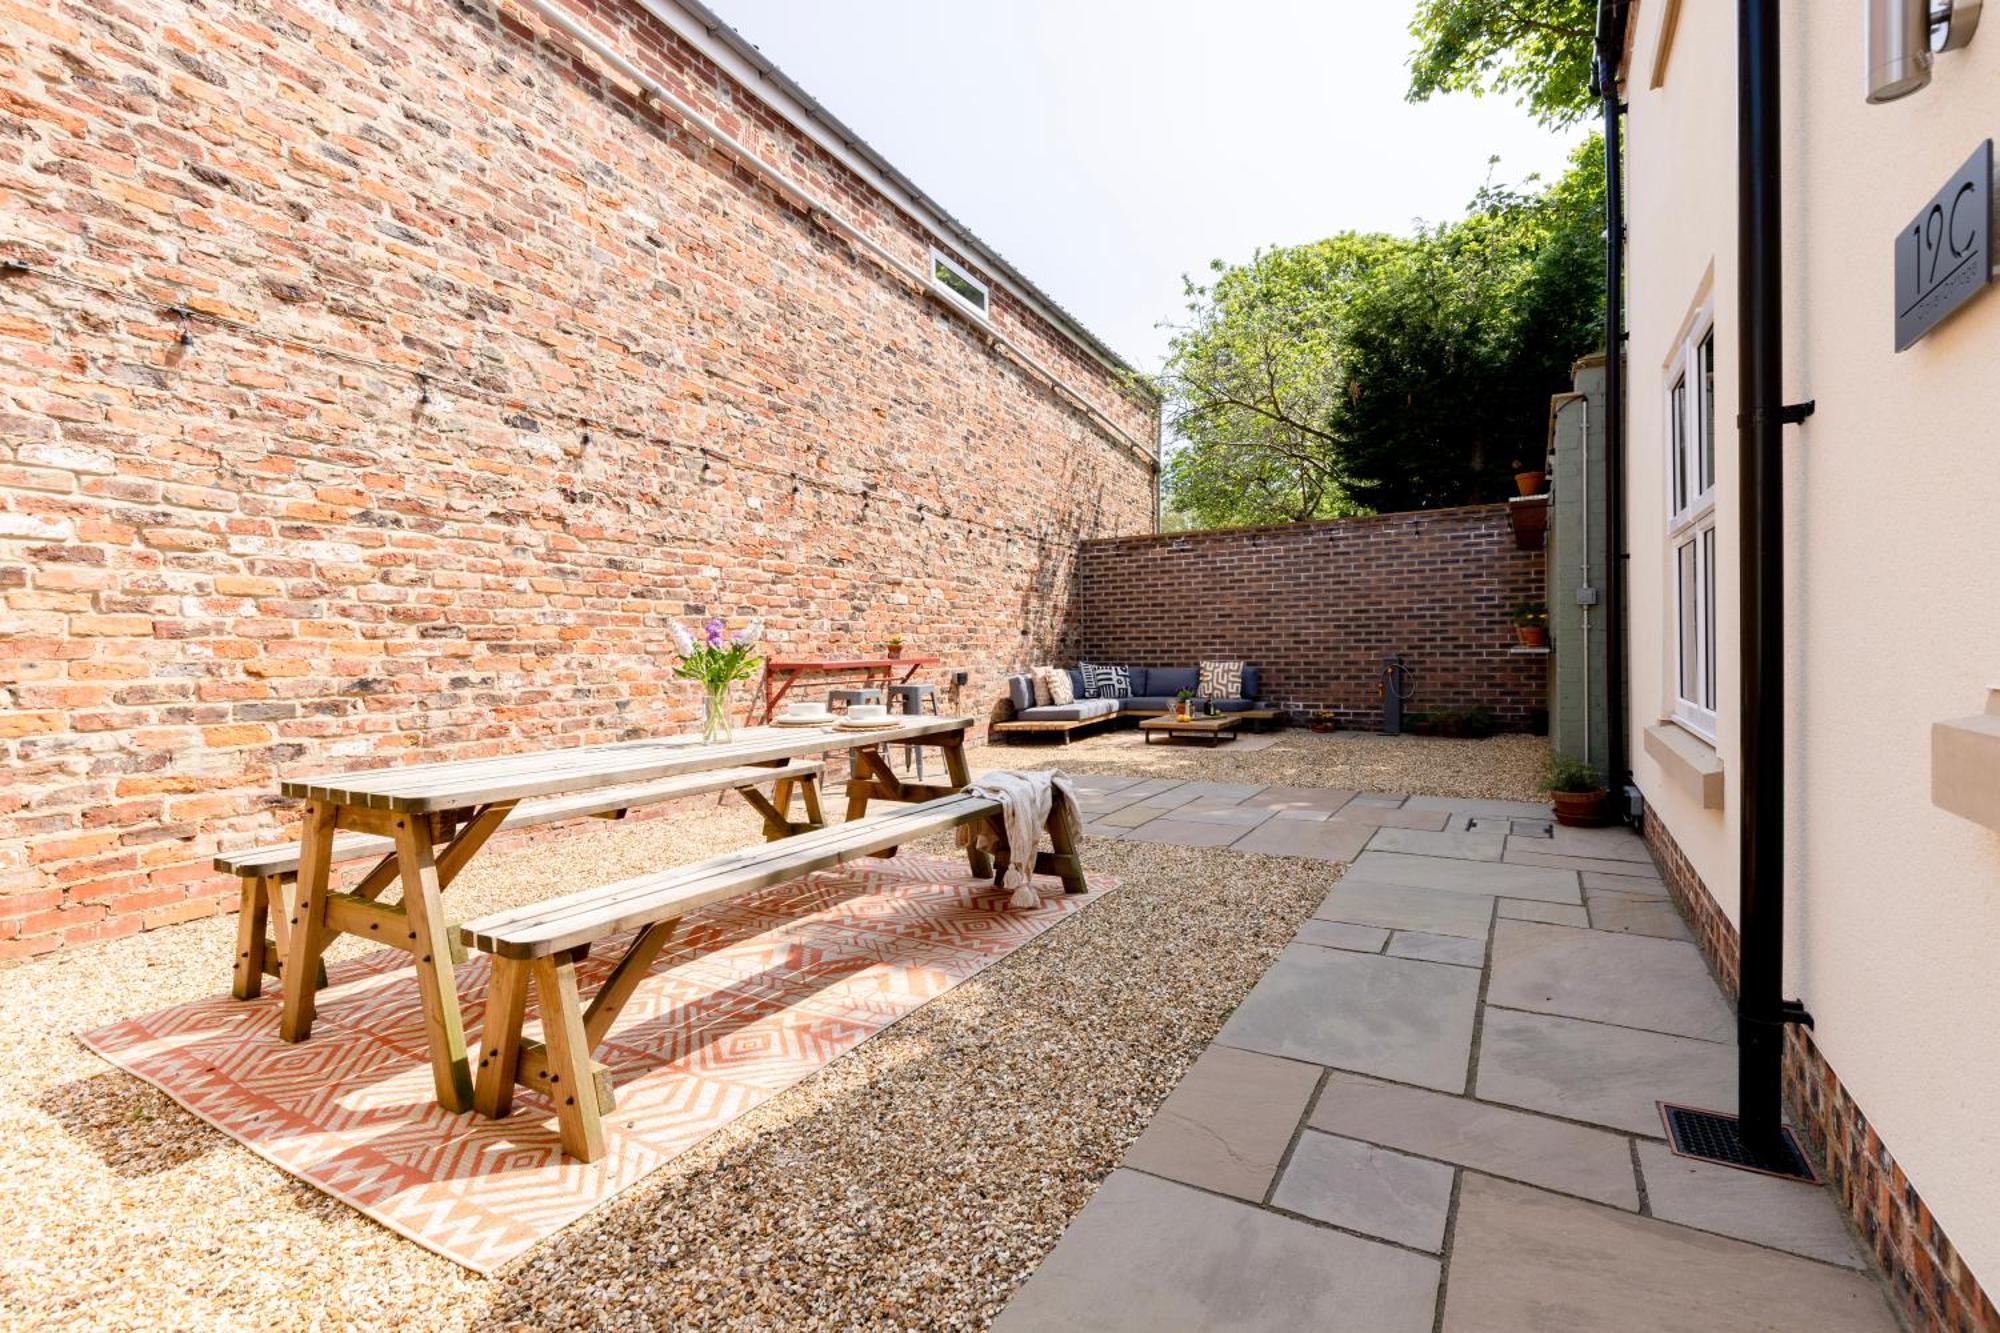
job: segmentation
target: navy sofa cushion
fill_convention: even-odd
[[[1146,694],[1150,696],[1173,696],[1183,689],[1191,691],[1197,688],[1200,670],[1196,667],[1170,667],[1166,668],[1148,668]],[[1135,686],[1135,694],[1139,692]]]
[[[1128,666],[1130,693],[1135,696],[1148,695],[1151,691],[1148,678],[1148,672],[1147,668],[1136,666]]]
[[[1243,667],[1242,680],[1242,699],[1253,701],[1261,698],[1261,675],[1258,667],[1247,664]]]
[[[1136,695],[1118,701],[1121,712],[1159,712],[1171,710],[1178,702],[1173,696],[1152,696]]]
[[[1090,697],[1085,688],[1081,671],[1077,667],[1064,668],[1069,681],[1073,699],[1082,700]]]
[[[1010,675],[1007,679],[1008,696],[1017,714],[1036,705],[1032,678],[1025,675]]]
[[[1080,698],[1071,704],[1039,706],[1031,707],[1020,712],[1020,720],[1031,721],[1077,721],[1109,716],[1119,711],[1119,700]]]

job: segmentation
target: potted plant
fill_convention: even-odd
[[[727,692],[731,684],[754,676],[760,663],[752,649],[762,636],[762,623],[754,620],[732,634],[726,634],[723,620],[712,618],[705,622],[699,638],[677,621],[670,622],[670,632],[680,658],[675,676],[700,682],[704,691],[703,741],[710,744],[731,739],[732,729],[727,710]]]
[[[1544,788],[1551,794],[1556,822],[1569,827],[1596,827],[1603,823],[1608,794],[1597,771],[1585,761],[1559,754],[1551,757]]]
[[[1521,460],[1515,459],[1512,465],[1515,470],[1514,477],[1519,495],[1524,497],[1541,494],[1545,488],[1547,477],[1545,469],[1528,470]]]
[[[1517,605],[1509,615],[1521,647],[1542,648],[1548,645],[1548,608],[1544,602],[1524,602]]]
[[[1312,731],[1319,733],[1329,733],[1335,730],[1338,716],[1330,710],[1320,709],[1311,713],[1309,717],[1309,726]]]
[[[899,634],[891,634],[885,642],[886,656],[891,659],[900,659],[904,646],[904,637]]]
[[[1182,689],[1176,694],[1177,702],[1176,716],[1179,721],[1191,721],[1192,711],[1192,703],[1196,692],[1192,689]]]

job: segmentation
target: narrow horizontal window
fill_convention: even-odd
[[[930,252],[930,275],[932,286],[983,318],[989,315],[989,292],[986,285],[944,254],[934,249]]]

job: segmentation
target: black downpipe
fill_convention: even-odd
[[[1783,277],[1780,127],[1780,34],[1778,0],[1739,0],[1739,438],[1741,629],[1740,754],[1741,793],[1738,1111],[1742,1140],[1749,1150],[1776,1160],[1781,1154],[1783,1043],[1786,1022],[1811,1022],[1800,1005],[1783,1001],[1785,822],[1785,664],[1783,426],[1801,420],[1810,407],[1787,408],[1783,401]]]
[[[1605,177],[1605,314],[1606,546],[1607,556],[1603,600],[1607,626],[1606,685],[1609,722],[1606,781],[1615,806],[1629,783],[1627,720],[1625,706],[1625,591],[1627,558],[1624,529],[1625,377],[1625,343],[1623,287],[1625,232],[1622,162],[1622,105],[1618,78],[1629,15],[1629,0],[1600,0],[1596,29],[1597,49],[1591,88],[1602,100]]]

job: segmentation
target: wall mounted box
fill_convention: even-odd
[[[1932,801],[1937,807],[1992,829],[2000,830],[2000,686],[1990,688],[1985,713],[1932,724]]]

